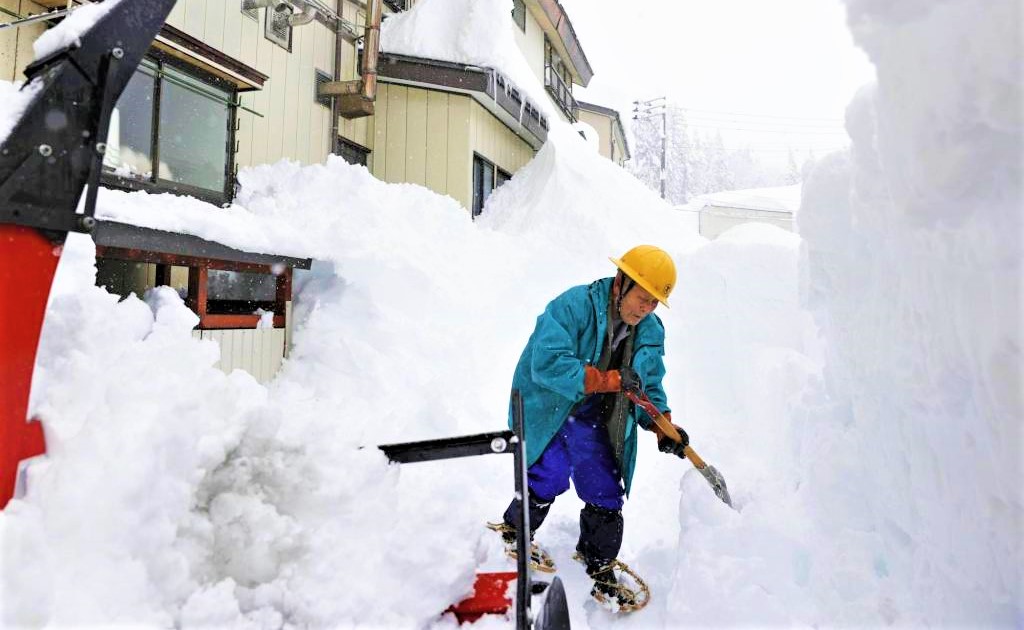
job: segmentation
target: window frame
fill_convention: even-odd
[[[150,159],[152,166],[150,177],[128,177],[116,174],[113,167],[104,164],[101,176],[101,183],[108,187],[132,191],[141,190],[154,193],[168,193],[192,196],[204,201],[218,205],[229,203],[233,197],[235,185],[235,155],[237,151],[236,126],[239,89],[236,85],[170,54],[157,49],[150,49],[143,59],[156,64],[153,86],[151,109]],[[225,149],[224,188],[218,191],[190,184],[163,179],[159,177],[160,143],[160,120],[164,73],[163,66],[168,66],[214,88],[229,92],[230,96],[225,104],[228,114],[225,121],[227,133]]]
[[[482,214],[487,198],[499,187],[512,178],[512,175],[481,154],[473,151],[472,174],[472,199],[471,216],[473,220]],[[490,170],[491,188],[484,194],[483,186],[484,182],[482,178],[478,180],[478,163],[485,169]]]
[[[513,0],[513,8],[511,14],[514,22],[522,32],[526,33],[526,9],[525,0]]]

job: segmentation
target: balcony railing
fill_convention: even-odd
[[[567,85],[558,73],[549,65],[545,65],[545,86],[555,101],[572,122],[576,122],[578,118],[578,105],[571,91],[571,87]]]

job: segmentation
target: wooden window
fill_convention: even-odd
[[[188,194],[213,203],[221,204],[229,199],[233,188],[234,124],[237,90],[234,85],[162,53],[154,53],[142,61],[118,101],[112,114],[104,163],[104,183],[113,187]]]
[[[512,18],[521,31],[525,32],[526,28],[526,8],[524,0],[513,0]]]
[[[481,214],[487,199],[493,191],[510,179],[511,175],[482,156],[474,153],[473,168],[473,201],[472,214],[474,218]]]
[[[369,149],[339,136],[337,143],[335,154],[339,155],[342,159],[351,164],[356,164],[366,166],[368,161]]]
[[[260,310],[273,313],[273,328],[285,328],[286,303],[291,300],[293,268],[283,264],[258,264],[112,247],[97,247],[97,284],[121,295],[131,292],[139,293],[150,286],[169,285],[171,267],[185,267],[189,270],[185,302],[200,318],[199,329],[222,329],[255,328],[261,319]],[[147,280],[148,274],[143,263],[155,264],[156,270],[155,281]]]
[[[279,46],[290,52],[292,43],[292,29],[289,20],[294,10],[286,4],[282,3],[268,8],[265,23],[265,37]]]

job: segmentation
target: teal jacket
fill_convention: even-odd
[[[607,332],[608,306],[613,278],[605,278],[586,285],[573,287],[551,301],[541,315],[517,365],[513,380],[513,389],[519,389],[523,400],[527,459],[528,466],[537,461],[574,406],[584,399],[584,366],[598,363]],[[645,393],[661,411],[669,411],[662,383],[665,373],[664,362],[664,328],[660,319],[652,313],[637,324],[632,365],[641,379]],[[644,428],[650,426],[651,419],[641,410],[630,404],[622,462],[622,476],[628,497],[636,460],[637,424]],[[509,426],[513,423],[510,405]]]

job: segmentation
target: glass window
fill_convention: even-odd
[[[275,306],[277,284],[275,275],[263,273],[216,270],[210,269],[208,273],[208,287],[207,304],[208,312],[212,314],[251,314],[260,308],[270,312]]]
[[[169,66],[164,66],[165,79],[162,83],[159,117],[159,178],[211,190],[221,191],[225,189],[227,167],[229,104],[232,93],[203,82]]]
[[[472,214],[474,218],[482,213],[484,206],[492,191],[512,177],[508,173],[495,167],[493,163],[479,155],[474,155],[473,170],[473,203]]]
[[[148,60],[143,60],[138,69],[133,75],[119,99],[111,116],[106,150],[103,163],[119,175],[126,177],[138,177],[150,179],[152,175],[152,150],[153,99],[156,77],[156,66]]]
[[[198,70],[193,74],[156,58],[147,58],[142,62],[119,99],[112,114],[104,163],[108,184],[134,188],[141,182],[158,190],[170,188],[177,191],[187,187],[190,193],[214,202],[224,201],[227,194],[233,154],[230,144],[235,91],[212,78],[202,79]]]
[[[516,24],[521,31],[525,32],[526,16],[526,8],[524,0],[513,0],[512,16]]]

